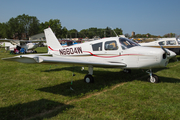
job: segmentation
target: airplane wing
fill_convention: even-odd
[[[0,39],[1,42],[9,42],[13,41],[24,42],[46,42],[46,40],[21,40],[9,39]]]
[[[46,40],[20,40],[20,42],[33,42],[31,43],[38,42],[46,42]]]
[[[0,39],[1,42],[7,42],[11,41],[11,39]]]
[[[18,44],[20,41],[20,40],[7,39],[0,39],[1,42],[9,42],[14,45]]]
[[[86,66],[91,65],[95,67],[125,67],[126,65],[125,63],[119,62],[115,62],[111,61],[107,62],[98,61],[100,62],[90,61],[80,60],[76,59],[72,59],[64,57],[52,57],[44,56],[45,55],[49,55],[51,54],[35,54],[37,55],[31,54],[33,55],[23,55],[7,58],[2,58],[3,60],[14,61],[25,63],[39,63],[52,64],[56,63],[63,64],[71,64],[84,65]],[[44,55],[42,56],[40,55]]]

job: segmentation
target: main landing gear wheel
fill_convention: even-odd
[[[153,76],[149,76],[147,80],[148,80],[148,82],[154,83],[158,83],[159,81],[159,79],[157,75],[153,74],[151,75]]]
[[[84,81],[87,83],[93,83],[94,81],[94,79],[92,75],[88,74],[84,77]]]

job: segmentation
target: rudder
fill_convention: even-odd
[[[48,29],[44,29],[44,31],[45,35],[48,48],[49,53],[52,53],[54,51],[59,51],[57,50],[62,49],[62,47],[58,40],[53,32],[51,28],[46,28]]]

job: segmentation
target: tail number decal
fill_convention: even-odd
[[[80,47],[76,47],[72,48],[67,48],[61,49],[59,50],[60,54],[60,55],[64,55],[77,54],[81,54],[82,52],[82,48]]]

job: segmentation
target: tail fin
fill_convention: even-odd
[[[45,35],[48,48],[48,53],[52,54],[52,52],[59,51],[57,50],[62,49],[62,47],[55,35],[51,29],[52,28],[46,28],[48,29],[44,29],[44,31]]]

